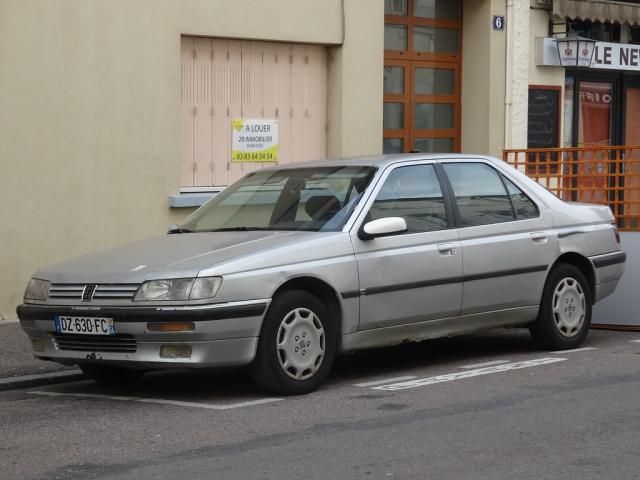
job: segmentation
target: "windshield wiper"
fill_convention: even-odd
[[[215,232],[236,231],[265,231],[272,230],[272,228],[266,227],[250,227],[239,226],[235,227],[225,227],[208,230],[206,231],[211,232]]]
[[[170,234],[189,233],[193,233],[193,231],[188,229],[183,228],[177,225],[169,228],[169,229],[166,234]]]

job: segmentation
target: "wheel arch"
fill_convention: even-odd
[[[316,277],[310,276],[300,276],[289,279],[279,286],[273,293],[272,298],[285,291],[292,290],[300,290],[305,291],[317,297],[327,307],[329,315],[336,319],[336,329],[338,340],[338,349],[340,346],[340,340],[342,332],[343,314],[343,310],[339,295],[333,287],[325,281]]]
[[[595,269],[591,261],[586,257],[576,252],[565,252],[557,258],[550,268],[549,273],[558,265],[562,263],[570,264],[576,267],[584,274],[589,286],[591,296],[592,304],[595,302],[595,282],[596,280]]]

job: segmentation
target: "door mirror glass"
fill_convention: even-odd
[[[401,217],[386,217],[375,220],[369,222],[364,225],[362,230],[359,235],[361,239],[365,240],[387,235],[402,233],[407,231],[407,225],[405,220]]]

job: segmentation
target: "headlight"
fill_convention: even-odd
[[[48,298],[50,282],[38,279],[32,278],[29,282],[26,289],[24,296],[24,300],[33,300],[46,301]]]
[[[161,301],[165,300],[172,301],[202,300],[212,298],[217,294],[222,284],[222,277],[204,277],[202,278],[172,279],[162,280],[154,280],[145,282],[134,297],[134,301]]]

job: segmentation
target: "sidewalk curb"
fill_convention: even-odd
[[[50,385],[86,379],[87,377],[78,369],[62,371],[40,374],[36,374],[12,377],[0,378],[0,391],[5,391],[24,388],[28,388],[37,386]]]

